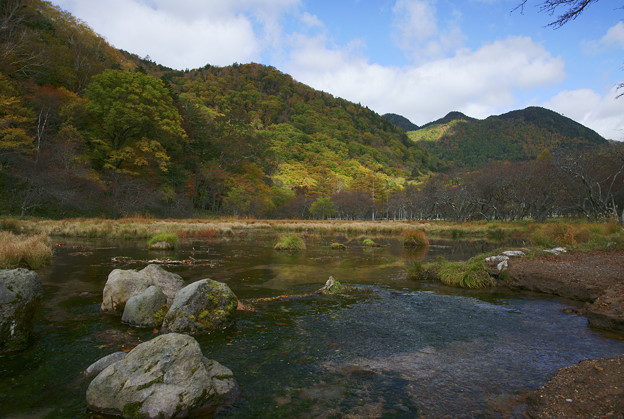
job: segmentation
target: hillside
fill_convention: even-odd
[[[417,130],[420,128],[415,124],[414,124],[408,119],[400,115],[392,113],[385,113],[383,117],[406,132]]]
[[[546,148],[552,153],[584,149],[606,144],[606,140],[592,130],[570,119],[550,110],[537,107],[530,107],[523,110],[513,111],[502,115],[489,117],[483,120],[469,118],[459,112],[454,112],[439,120],[423,126],[419,130],[408,132],[409,140],[423,145],[431,154],[452,165],[469,169],[474,169],[493,161],[523,161],[535,159]]]
[[[124,51],[115,50],[85,24],[50,3],[39,0],[11,0],[0,4],[0,192],[3,198],[0,212],[49,215],[92,214],[119,215],[145,211],[174,215],[199,211],[258,216],[277,215],[292,202],[309,207],[309,200],[343,191],[369,193],[376,184],[376,199],[384,199],[385,192],[400,187],[408,178],[426,173],[436,166],[426,151],[410,142],[404,132],[372,110],[303,85],[272,67],[254,64],[202,68],[190,71],[176,71]]]

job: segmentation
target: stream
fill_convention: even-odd
[[[501,245],[471,241],[433,241],[428,250],[405,251],[398,239],[375,237],[381,248],[363,248],[362,237],[306,235],[307,250],[295,253],[272,250],[277,237],[256,232],[241,236],[203,240],[183,239],[176,252],[148,251],[144,241],[72,240],[57,244],[51,265],[38,271],[44,286],[44,303],[36,324],[33,344],[27,351],[0,356],[0,418],[80,418],[103,417],[86,411],[85,394],[88,383],[81,374],[87,366],[109,353],[133,347],[156,336],[154,330],[138,329],[122,324],[119,317],[99,313],[102,290],[112,268],[141,269],[145,263],[114,263],[111,258],[123,256],[137,261],[162,258],[198,260],[198,264],[164,267],[182,276],[187,284],[206,277],[226,283],[241,300],[314,292],[331,276],[365,291],[343,296],[318,296],[257,302],[254,312],[238,311],[235,327],[219,332],[196,337],[205,355],[232,369],[243,393],[235,405],[217,412],[219,418],[367,417],[374,418],[453,417],[522,417],[523,395],[546,382],[560,368],[588,358],[620,356],[624,351],[623,336],[608,336],[590,329],[585,318],[563,311],[574,303],[541,296],[491,290],[459,290],[428,282],[406,280],[406,269],[415,261],[436,259],[463,260]],[[329,244],[335,240],[348,245],[345,251],[331,250]]]

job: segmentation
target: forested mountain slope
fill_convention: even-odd
[[[474,119],[457,112],[451,113],[442,119],[426,125],[415,131],[407,132],[411,141],[423,144],[427,150],[440,159],[452,165],[474,169],[493,161],[525,161],[534,159],[547,148],[552,153],[562,151],[579,150],[604,145],[607,141],[592,130],[570,119],[550,110],[538,107],[530,107],[523,110],[519,110],[481,120]]]
[[[267,216],[300,196],[313,198],[347,190],[368,192],[374,183],[381,198],[382,191],[400,187],[408,178],[428,172],[436,164],[420,146],[409,142],[404,132],[371,110],[304,85],[273,68],[255,64],[203,68],[190,71],[175,71],[110,46],[86,25],[50,3],[39,0],[5,0],[0,5],[0,192],[4,198],[0,212],[57,215],[105,213],[111,215],[148,211],[174,215],[200,210],[224,213]]]

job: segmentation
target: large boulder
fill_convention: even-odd
[[[178,292],[163,322],[163,331],[187,333],[205,333],[224,328],[230,326],[238,304],[237,298],[227,285],[210,279],[203,279],[187,286]]]
[[[163,318],[161,315],[160,320],[156,318],[156,314],[164,308],[166,311],[167,298],[163,292],[157,286],[152,285],[140,294],[129,298],[125,306],[122,317],[122,322],[135,326],[142,327],[155,327],[162,323]]]
[[[230,370],[217,362],[204,357],[196,340],[188,335],[171,333],[159,336],[137,346],[123,359],[108,366],[90,383],[86,395],[88,408],[104,414],[121,415],[125,417],[166,418],[185,417],[191,414],[203,414],[207,416],[219,406],[233,402],[239,393],[238,386]]]
[[[113,364],[123,359],[127,356],[127,352],[119,351],[108,355],[100,359],[89,366],[83,373],[85,377],[91,379],[100,374],[104,369]]]
[[[40,277],[36,272],[20,268],[11,270],[0,270],[0,352],[4,352],[22,349],[26,346],[34,325],[34,318],[40,307],[43,296],[43,289]]]
[[[167,304],[171,304],[177,291],[183,287],[184,281],[179,275],[166,271],[157,265],[152,264],[139,271],[115,269],[109,275],[103,291],[103,301],[101,305],[101,311],[118,313],[122,314],[128,300],[132,297],[140,294],[152,285],[156,286],[164,293],[167,298]]]

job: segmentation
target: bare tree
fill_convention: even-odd
[[[564,9],[565,11],[557,16],[555,20],[548,24],[549,27],[558,28],[575,19],[591,4],[599,0],[547,0],[540,3],[539,7],[541,12],[545,12],[552,16],[558,13],[559,10]],[[528,0],[523,0],[514,10],[520,10],[522,14]]]

